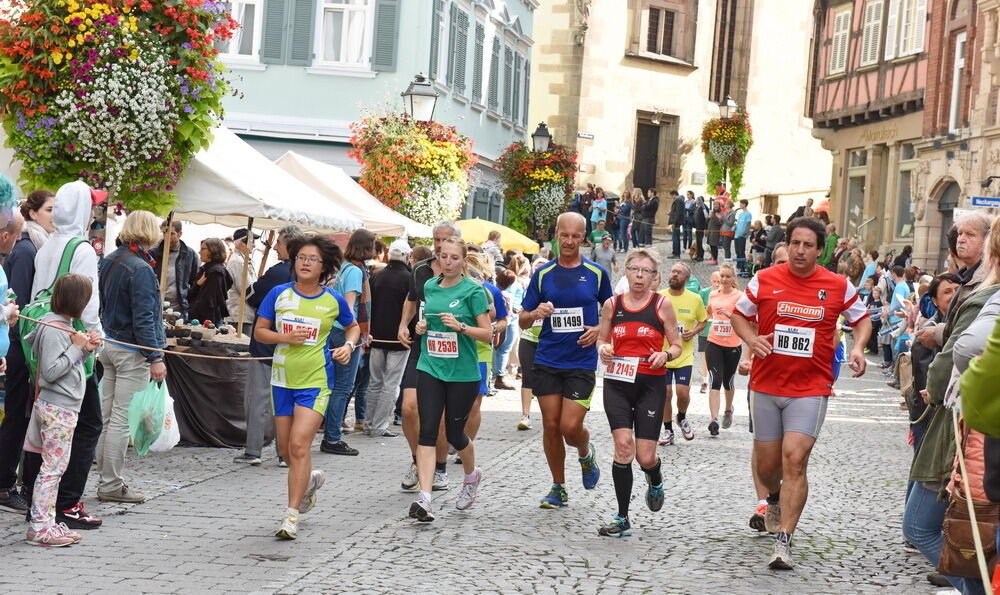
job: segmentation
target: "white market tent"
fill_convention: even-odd
[[[312,159],[290,151],[275,160],[276,165],[319,193],[351,212],[363,221],[364,227],[381,236],[391,236],[432,237],[432,231],[430,226],[419,223],[393,210],[374,197],[339,167]]]
[[[277,166],[227,128],[220,126],[213,129],[214,139],[210,147],[197,153],[175,187],[179,203],[174,209],[176,218],[200,224],[215,223],[235,228],[247,226],[248,218],[253,218],[253,229],[276,229],[291,223],[307,231],[328,232],[350,232],[365,225],[349,208],[328,199]]]

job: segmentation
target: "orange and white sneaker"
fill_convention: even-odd
[[[749,518],[749,527],[756,530],[759,532],[765,532],[765,514],[767,510],[767,504],[759,504],[756,509],[755,513]]]

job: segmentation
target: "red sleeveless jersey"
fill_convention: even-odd
[[[750,383],[751,390],[786,397],[811,396],[829,396],[834,381],[832,366],[835,352],[834,339],[839,316],[843,315],[848,325],[853,325],[868,314],[854,287],[846,278],[819,267],[809,277],[803,278],[794,275],[785,263],[762,270],[750,282],[735,309],[746,318],[757,320],[759,336],[773,334],[771,354],[764,358],[754,357]]]
[[[648,361],[644,361],[653,353],[663,349],[665,334],[664,324],[658,313],[664,296],[654,293],[646,304],[639,310],[634,311],[625,308],[624,295],[613,296],[613,306],[611,336],[615,355],[626,357],[639,357],[638,373],[648,375],[665,375],[665,368],[651,369]]]

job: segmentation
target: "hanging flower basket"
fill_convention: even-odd
[[[505,200],[508,216],[508,226],[526,234],[538,229],[545,229],[552,225],[556,217],[565,210],[572,189],[577,168],[577,154],[574,148],[552,143],[548,151],[540,152],[531,151],[524,142],[516,142],[509,146],[499,160],[503,181],[505,185]]]
[[[729,176],[729,191],[732,198],[737,199],[742,183],[746,156],[753,143],[752,131],[747,112],[740,110],[730,119],[715,118],[705,122],[702,133],[702,148],[707,168],[706,182],[708,191],[714,193],[718,182],[725,183],[727,169]]]
[[[383,115],[369,115],[351,125],[353,150],[348,154],[362,164],[360,184],[386,205],[414,220],[427,225],[457,218],[469,191],[469,173],[477,160],[471,140],[457,132],[455,128],[434,122],[415,121],[404,114],[391,113]]]
[[[92,0],[9,0],[0,15],[0,118],[7,135],[6,142],[23,166],[19,182],[27,190],[42,187],[55,188],[76,178],[109,192],[126,210],[145,209],[165,215],[175,203],[173,187],[195,153],[211,144],[210,130],[222,115],[222,99],[229,90],[214,44],[231,38],[237,24],[229,15],[225,3],[207,0],[129,0],[100,2]]]

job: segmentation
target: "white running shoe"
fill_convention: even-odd
[[[317,499],[316,493],[323,485],[325,481],[325,471],[316,469],[318,470],[312,470],[306,491],[301,501],[299,508],[300,513],[307,513],[314,507]]]
[[[415,492],[418,488],[418,474],[416,465],[412,463],[401,483],[401,489],[405,492]]]
[[[528,430],[532,429],[531,421],[529,416],[525,415],[520,418],[520,420],[517,425],[517,430]]]
[[[449,480],[448,475],[446,471],[437,471],[436,469],[434,476],[432,487],[432,491],[438,491],[447,490],[449,486]]]
[[[483,471],[478,467],[475,468],[476,477],[473,481],[464,480],[462,488],[456,502],[456,508],[459,510],[468,510],[474,503],[477,496],[479,486],[484,477]]]
[[[286,516],[286,517],[279,529],[275,534],[276,537],[284,539],[292,540],[297,538],[297,517],[291,516]]]

